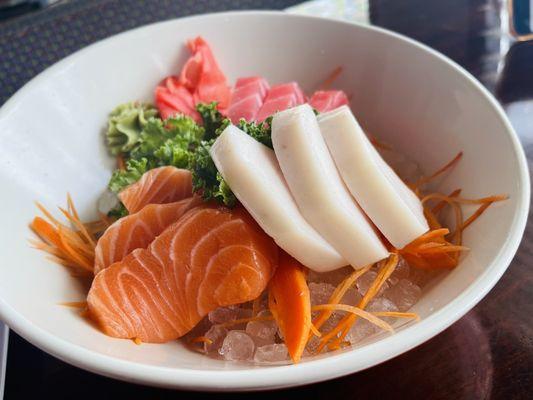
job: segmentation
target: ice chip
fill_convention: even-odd
[[[425,270],[417,268],[411,268],[408,280],[409,279],[412,282],[418,286],[422,287],[426,285],[429,281],[437,275],[438,274],[434,271]]]
[[[209,313],[208,316],[209,321],[214,324],[220,324],[230,322],[236,320],[239,316],[240,312],[240,308],[236,306],[230,306],[228,307],[220,307]]]
[[[392,286],[396,284],[402,279],[407,279],[409,276],[410,272],[410,268],[407,262],[402,258],[400,258],[398,264],[388,280],[388,283]]]
[[[390,299],[383,297],[378,297],[380,298],[375,298],[369,303],[367,307],[367,311],[372,312],[397,312],[398,308],[395,303],[393,303]]]
[[[375,280],[378,274],[375,270],[370,270],[364,274],[356,280],[356,285],[357,289],[362,296],[364,296],[372,284]],[[388,283],[387,285],[386,281],[376,295],[377,296],[381,295],[388,287]]]
[[[385,296],[395,304],[401,312],[407,311],[409,309],[418,301],[421,295],[421,288],[409,280],[405,279],[401,279],[397,284],[385,292]]]
[[[360,293],[354,288],[349,288],[346,292],[342,298],[340,302],[340,303],[345,304],[352,305],[350,306],[355,306],[358,304],[362,297]]]
[[[341,320],[346,314],[341,312],[334,311],[326,322],[321,326],[320,331],[323,332],[327,332],[334,328]]]
[[[342,282],[349,274],[353,272],[353,267],[345,267],[339,269],[328,272],[324,272],[320,273],[310,270],[307,279],[308,282],[323,283],[328,283],[334,286],[336,286]]]
[[[351,344],[355,344],[377,332],[378,328],[373,324],[363,319],[358,319],[355,323],[350,329],[346,336],[346,340],[350,342]]]
[[[226,336],[228,332],[226,328],[219,325],[213,325],[205,334],[204,336],[212,341],[212,343],[204,343],[204,351],[207,353],[217,352],[222,345],[223,341]]]
[[[287,348],[285,344],[269,344],[257,348],[254,357],[254,361],[259,363],[268,362],[275,362],[284,361],[288,359],[288,352]]]
[[[275,340],[275,336],[277,329],[277,324],[273,321],[249,321],[246,326],[246,332],[254,341],[257,346],[263,346],[267,345],[274,344]]]
[[[255,345],[253,341],[245,331],[233,330],[227,334],[219,351],[219,354],[222,355],[225,360],[232,361],[244,361],[251,360],[254,354]]]
[[[251,318],[252,316],[252,309],[246,308],[242,308],[242,307],[237,310],[237,318],[235,319],[242,319]]]
[[[314,355],[319,346],[320,342],[320,339],[314,335],[312,335],[309,340],[303,354],[304,357],[308,357]]]
[[[318,283],[312,282],[308,284],[310,293],[311,301],[311,306],[322,304],[328,304],[329,300],[335,289],[334,285],[327,283]]]

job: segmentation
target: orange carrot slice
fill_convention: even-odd
[[[283,335],[289,353],[294,363],[299,362],[301,358],[307,342],[311,327],[311,306],[309,289],[306,280],[305,268],[296,260],[284,252],[280,256],[279,265],[270,283],[269,298],[269,307]]]
[[[416,183],[416,187],[419,187],[428,183],[451,168],[456,164],[459,162],[463,155],[463,152],[461,151],[449,162],[445,165],[436,171],[432,174],[431,175],[420,178]]]

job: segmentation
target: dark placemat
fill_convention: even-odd
[[[47,67],[78,50],[97,41],[121,32],[154,22],[196,14],[233,10],[256,9],[282,9],[301,2],[297,0],[184,0],[179,1],[163,0],[78,0],[62,4],[0,24],[0,106],[24,84]]]

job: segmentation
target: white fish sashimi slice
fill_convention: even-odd
[[[276,156],[291,192],[303,216],[317,231],[328,242],[356,269],[388,257],[388,253],[371,224],[350,194],[343,182],[336,168],[320,131],[316,117],[308,103],[300,106],[275,114],[272,123],[272,140]]]
[[[424,233],[429,229],[420,200],[403,182],[382,158],[368,139],[350,110],[346,105],[335,110],[319,115],[318,120],[322,134],[339,171],[344,181],[357,202],[373,222],[394,247],[402,248],[409,243]]]
[[[286,184],[273,151],[255,140],[237,127],[230,124],[217,139],[211,148],[210,153],[218,170],[239,200],[266,233],[272,237],[279,246],[307,267],[318,272],[324,272],[337,269],[349,263],[309,225],[301,214]]]

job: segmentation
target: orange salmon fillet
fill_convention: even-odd
[[[164,166],[147,171],[142,176],[140,180],[128,186],[119,193],[119,197],[129,213],[134,213],[140,210],[148,204],[164,204],[178,201],[192,196],[192,176],[190,170],[180,169],[170,166]]]
[[[201,197],[195,196],[177,202],[164,204],[149,204],[136,213],[129,215],[118,220],[111,225],[98,240],[95,250],[95,258],[94,273],[96,274],[114,263],[120,261],[126,256],[134,250],[138,248],[145,248],[170,225],[178,220],[185,212],[198,205],[202,204]]]
[[[242,207],[231,210],[211,205],[202,205],[187,212],[179,221],[168,228],[150,244],[149,248],[135,250],[123,260],[103,270],[95,277],[87,299],[89,314],[107,335],[119,338],[137,338],[144,342],[159,343],[176,339],[187,333],[208,313],[216,308],[246,302],[256,298],[263,292],[275,270],[278,260],[278,249],[272,239],[268,237]]]

